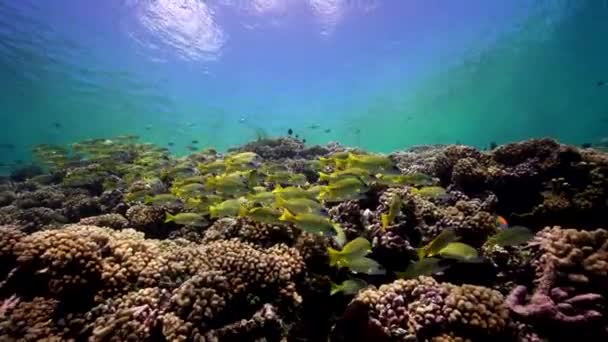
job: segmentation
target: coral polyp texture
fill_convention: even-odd
[[[489,152],[462,145],[420,146],[385,156],[334,144],[310,147],[295,138],[261,139],[223,153],[208,149],[182,157],[171,156],[165,148],[139,142],[135,135],[106,139],[91,139],[66,146],[37,145],[33,151],[40,164],[34,173],[16,171],[12,178],[0,179],[0,341],[45,340],[138,341],[536,341],[608,341],[607,297],[608,287],[608,154],[600,150],[576,148],[545,138],[498,146]]]

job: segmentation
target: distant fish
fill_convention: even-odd
[[[152,126],[153,125],[149,124],[144,127],[146,131],[147,130],[151,130]]]
[[[320,128],[320,125],[316,124],[312,124],[314,125],[311,125],[307,128],[312,129],[316,129]]]
[[[299,135],[297,134],[295,136],[297,140],[299,137]]]
[[[330,133],[331,131],[331,129],[326,129],[325,128],[324,133]]]
[[[496,223],[499,228],[503,229],[507,229],[509,226],[508,221],[503,217],[499,215],[499,216],[496,217]]]
[[[191,151],[196,151],[197,149],[197,147],[190,145],[189,146],[188,144],[187,149]]]
[[[306,143],[306,139],[302,139],[302,143]]]
[[[601,80],[597,82],[597,86],[599,87],[600,86],[604,86],[606,82],[602,80]]]
[[[167,145],[171,147],[175,145],[173,142],[168,142]]]
[[[355,129],[355,134],[360,134],[361,130],[358,128]]]
[[[584,143],[580,145],[582,146],[581,147],[586,149],[587,148],[591,148],[592,146],[592,144],[590,143]]]
[[[188,123],[187,122],[186,127],[193,127],[197,124],[193,123]]]
[[[0,148],[7,149],[15,149],[15,145],[11,143],[0,143]]]
[[[290,127],[287,132],[289,136],[290,134],[290,137],[293,133],[293,131]]]
[[[239,123],[245,123],[246,122],[246,118],[245,117],[241,117],[239,120]]]
[[[195,145],[199,143],[199,141],[197,140],[192,140],[191,143]]]
[[[489,146],[490,148],[490,150],[492,150],[496,149],[498,145],[497,144],[496,142],[492,141]]]
[[[61,123],[57,122],[53,122],[52,124],[55,128],[59,129],[63,127],[62,126]]]

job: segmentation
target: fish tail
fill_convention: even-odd
[[[332,248],[333,247],[327,247],[327,249],[329,256],[329,264],[330,266],[334,266],[338,265],[338,264],[342,258],[341,252]]]
[[[271,192],[276,193],[281,192],[282,189],[283,191],[283,188],[278,182],[275,186],[274,190]]]
[[[326,173],[322,172],[317,173],[319,174],[319,180],[324,181],[329,181],[330,177],[330,175]]]
[[[422,247],[423,248],[420,248],[416,249],[416,252],[419,260],[420,260],[424,259],[427,255],[427,253],[426,249]]]
[[[288,210],[284,208],[283,211],[283,213],[279,218],[280,221],[290,221],[294,219],[296,217]]]
[[[209,205],[209,210],[210,216],[211,218],[215,218],[219,216],[219,208],[218,210],[217,206],[211,205],[210,207]]]
[[[389,225],[390,224],[389,219],[389,215],[387,214],[381,214],[382,229],[385,230]]]
[[[341,286],[333,282],[330,282],[331,289],[330,292],[330,296],[333,295],[334,295],[342,290]]]
[[[153,199],[153,196],[149,195],[146,195],[144,198],[144,203],[146,204],[148,204],[152,203]]]
[[[330,191],[328,187],[322,187],[319,193],[318,198],[318,199],[322,200],[328,198],[330,194]]]
[[[170,222],[174,222],[175,220],[175,215],[170,214],[172,213],[166,212],[166,218],[164,222],[166,223]]]

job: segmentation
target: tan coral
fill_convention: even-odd
[[[497,291],[480,286],[468,285],[459,286],[448,283],[437,283],[432,277],[421,277],[410,280],[398,280],[390,284],[383,285],[378,289],[368,289],[361,292],[354,300],[368,305],[370,321],[383,329],[388,336],[414,335],[420,337],[420,333],[425,336],[431,330],[436,333],[437,341],[445,340],[447,334],[455,333],[455,336],[463,336],[473,332],[487,337],[500,335],[504,333],[509,323],[509,311],[504,302],[503,296]]]
[[[576,283],[589,283],[590,277],[601,278],[604,282],[608,280],[608,231],[603,229],[599,229],[592,231],[581,231],[573,229],[565,229],[555,226],[556,227],[546,228],[537,234],[537,241],[541,243],[541,248],[545,253],[544,258],[544,262],[550,261],[555,263],[555,267],[568,275],[568,279]]]

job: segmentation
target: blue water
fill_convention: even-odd
[[[0,137],[0,173],[30,159],[31,146],[42,143],[64,144],[92,137],[109,137],[121,134],[138,134],[145,141],[161,144],[174,143],[173,152],[183,155],[190,140],[197,139],[201,145],[224,149],[254,139],[256,135],[283,136],[290,127],[309,143],[339,142],[385,153],[417,144],[462,143],[483,147],[494,141],[499,143],[547,135],[574,144],[600,141],[608,128],[608,85],[599,85],[608,79],[608,3],[603,0],[514,0],[510,1],[468,0],[248,0],[138,0],[70,1],[0,0],[0,94],[2,133]]]

